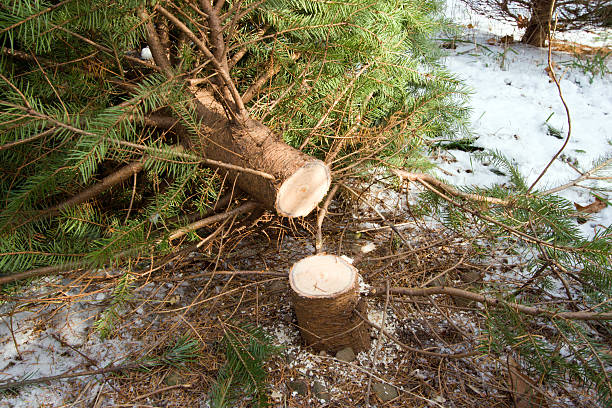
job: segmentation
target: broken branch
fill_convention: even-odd
[[[503,305],[518,312],[534,316],[545,316],[551,318],[559,318],[571,320],[612,320],[612,312],[589,312],[585,311],[579,312],[554,312],[546,309],[523,305],[512,302],[508,302],[495,298],[452,287],[436,286],[438,287],[418,288],[393,287],[389,289],[390,293],[398,295],[415,296],[426,296],[438,294],[464,298],[483,304],[495,307]],[[385,288],[379,287],[370,290],[370,295],[375,296],[383,296],[386,292]]]
[[[414,173],[399,169],[391,169],[391,171],[397,175],[401,181],[405,179],[418,182],[425,186],[424,182],[439,188],[451,194],[451,195],[460,197],[469,200],[489,203],[492,204],[506,206],[510,205],[510,201],[497,198],[462,192],[451,186],[427,174],[419,173]]]

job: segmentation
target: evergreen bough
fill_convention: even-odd
[[[70,263],[93,267],[153,253],[164,254],[173,248],[164,237],[183,223],[185,214],[206,213],[221,191],[223,176],[198,162],[198,152],[188,150],[198,138],[202,124],[188,93],[186,80],[215,75],[209,60],[172,24],[155,10],[161,4],[195,33],[206,33],[206,22],[199,3],[186,1],[88,0],[45,1],[13,0],[0,3],[0,211],[0,273],[5,275],[40,267]],[[352,2],[277,0],[225,1],[220,13],[225,28],[224,41],[232,79],[241,95],[253,91],[247,106],[250,115],[282,135],[286,142],[324,160],[328,156],[335,169],[380,158],[396,165],[409,164],[424,137],[451,136],[463,129],[467,110],[463,104],[466,93],[459,82],[438,65],[439,50],[429,37],[445,26],[439,1],[396,0]],[[138,58],[147,41],[145,16],[151,16],[172,64],[171,77]],[[123,166],[134,171],[105,190],[75,202],[74,198],[116,173]],[[259,87],[251,87],[256,79],[274,71]],[[160,126],[159,117],[175,120],[169,126]]]
[[[502,300],[496,308],[486,308],[486,326],[482,336],[481,349],[485,354],[518,356],[526,373],[540,383],[561,385],[578,384],[595,389],[603,406],[612,406],[612,383],[608,374],[612,366],[612,358],[606,343],[612,333],[607,320],[569,320],[555,315],[564,312],[588,312],[591,316],[612,312],[610,301],[612,297],[612,226],[599,230],[590,240],[584,237],[577,224],[577,218],[585,214],[577,212],[572,202],[545,190],[530,190],[525,179],[516,166],[500,152],[488,151],[478,155],[481,160],[509,175],[509,182],[487,188],[464,188],[461,192],[504,200],[506,205],[483,204],[483,200],[467,200],[460,197],[444,197],[432,190],[422,194],[422,205],[429,214],[432,210],[452,230],[472,240],[477,239],[477,251],[484,258],[496,257],[495,248],[510,249],[512,254],[526,263],[521,269],[526,278],[513,285],[493,280],[488,281],[482,293]],[[579,169],[582,173],[607,177],[612,169],[612,157],[604,156],[592,164],[591,169]],[[538,316],[527,316],[509,304],[543,307],[546,312]],[[560,287],[566,298],[556,294]]]

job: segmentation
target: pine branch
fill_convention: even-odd
[[[114,51],[109,48],[99,44],[77,33],[71,31],[61,26],[53,25],[53,28],[60,30],[106,53],[110,55],[114,56]],[[153,69],[161,72],[162,68],[140,59],[128,55],[124,55],[121,57],[129,61],[148,68]]]
[[[439,196],[451,204],[456,208],[459,208],[477,217],[496,225],[518,237],[532,243],[536,243],[542,245],[543,247],[565,251],[570,253],[575,252],[586,252],[587,248],[573,247],[551,244],[510,226],[493,218],[478,211],[471,209],[447,196],[447,195],[439,191],[423,179],[421,179],[420,183],[433,193]]]
[[[158,3],[155,8],[169,20],[189,38],[204,54],[212,63],[220,77],[228,88],[233,98],[233,101],[236,107],[236,112],[234,112],[238,117],[243,119],[247,117],[246,109],[233,81],[230,76],[226,61],[225,65],[216,58],[214,54],[209,50],[205,43],[200,40],[190,29],[175,16]],[[232,101],[226,100],[226,103],[230,103]]]
[[[588,171],[582,174],[577,178],[567,183],[557,187],[545,191],[539,194],[543,196],[554,194],[556,193],[577,185],[579,182],[592,179],[598,179],[595,175],[597,172],[611,165],[612,165],[612,158],[608,158],[608,159],[598,164],[594,167]]]
[[[3,150],[9,149],[22,144],[32,142],[45,137],[51,135],[57,131],[57,128],[53,127],[51,128],[24,139],[18,140],[0,145],[0,151]]]

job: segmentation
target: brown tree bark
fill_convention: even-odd
[[[205,81],[207,88],[190,87],[194,105],[202,124],[198,146],[185,146],[200,152],[205,158],[272,175],[273,179],[235,169],[220,168],[237,181],[239,187],[269,209],[275,210],[279,215],[291,217],[307,216],[326,194],[331,182],[330,169],[324,162],[309,156],[283,142],[281,138],[260,122],[251,119],[232,79],[225,49],[226,45],[219,14],[222,1],[214,6],[207,0],[199,2],[209,26],[208,41],[204,41],[193,32],[173,13],[159,4],[155,5],[155,11],[161,14],[190,40],[210,63],[213,73]],[[148,13],[141,9],[140,16],[145,23],[150,50],[156,64],[168,78],[175,78],[173,68],[161,44],[160,37]]]
[[[549,28],[549,21],[551,14],[551,9],[554,0],[532,0],[531,16],[524,35],[521,40],[523,43],[539,47],[545,47],[548,36]]]
[[[296,314],[302,337],[307,345],[318,351],[323,350],[333,353],[350,346],[356,352],[367,350],[370,345],[370,337],[368,328],[358,314],[367,315],[365,301],[359,297],[358,276],[357,269],[341,258],[334,255],[321,254],[305,258],[293,265],[289,275],[289,279],[292,291],[293,308]]]
[[[242,167],[255,169],[273,175],[275,179],[271,180],[249,173],[234,171],[227,171],[232,177],[236,177],[238,186],[266,207],[284,216],[295,217],[308,215],[327,193],[331,180],[329,168],[324,162],[307,155],[288,145],[277,135],[261,123],[249,118],[239,121],[229,119],[225,113],[222,105],[205,89],[195,90],[194,94],[201,105],[202,129],[200,145],[196,147],[205,157]]]

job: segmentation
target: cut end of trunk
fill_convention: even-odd
[[[366,350],[370,347],[370,337],[368,327],[354,310],[358,310],[362,314],[367,314],[367,304],[359,298],[358,281],[358,270],[339,256],[322,254],[305,258],[294,264],[289,275],[289,279],[292,291],[292,301],[302,336],[306,344],[316,350],[324,350],[334,352],[350,346],[355,352]]]
[[[356,281],[356,269],[351,265],[338,256],[332,255],[316,255],[305,258],[293,265],[290,275],[290,283],[292,288],[297,294],[308,298],[335,297],[353,289]]]
[[[301,167],[281,184],[277,195],[276,206],[277,212],[281,215],[291,217],[299,217],[308,215],[326,195],[331,183],[331,177],[329,167],[323,162],[318,160],[314,160]]]

